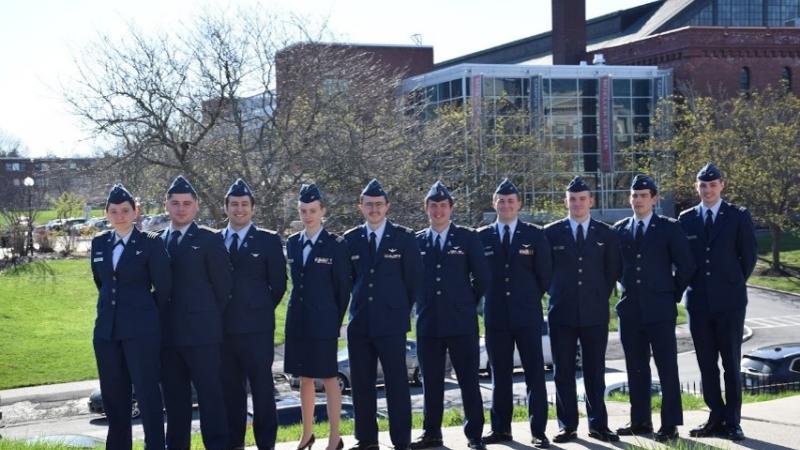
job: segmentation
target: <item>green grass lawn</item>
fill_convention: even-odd
[[[92,345],[92,338],[97,292],[92,280],[88,259],[60,260],[21,266],[0,272],[0,290],[2,297],[0,304],[0,389],[92,379],[97,377]],[[276,344],[283,343],[287,302],[285,298],[276,310]]]
[[[49,221],[57,218],[56,209],[48,209],[46,210],[38,210],[35,214],[34,225],[44,225]],[[91,218],[104,216],[104,210],[101,208],[93,208],[90,214]],[[6,217],[0,217],[0,227],[6,224]],[[78,217],[83,217],[83,210],[75,216]],[[24,211],[19,214],[26,216],[28,215],[28,211]]]
[[[781,258],[781,262],[789,271],[793,275],[785,276],[774,276],[752,275],[748,282],[754,285],[766,287],[800,294],[800,259],[800,236],[795,233],[785,233],[781,238],[780,244]],[[771,238],[769,234],[758,235],[759,260],[755,272],[757,274],[761,271],[768,268],[771,257]]]
[[[752,403],[761,402],[796,396],[800,396],[800,392],[796,391],[786,391],[778,393],[770,394],[766,393],[758,394],[752,394],[744,393],[742,396],[742,403]],[[702,396],[683,393],[681,394],[682,406],[684,410],[701,410],[706,408]],[[616,392],[608,397],[608,401],[612,401],[628,403],[630,399],[627,393]],[[662,396],[656,395],[651,398],[652,411],[660,411],[662,404]]]

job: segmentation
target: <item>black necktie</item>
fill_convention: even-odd
[[[434,251],[436,256],[440,256],[441,254],[441,239],[439,234],[437,234],[434,241]]]
[[[503,227],[504,232],[502,240],[502,243],[503,249],[506,255],[508,255],[510,250],[510,229],[509,225],[504,225],[504,229]]]
[[[239,247],[238,243],[239,241],[239,237],[238,233],[234,233],[232,236],[232,242],[229,248],[229,256],[231,260],[234,260],[238,255]]]
[[[582,224],[578,224],[577,226],[576,235],[576,243],[579,250],[582,249],[584,242],[585,239]]]
[[[642,242],[644,234],[644,222],[640,220],[637,225],[635,237],[635,241],[637,249],[639,248]]]
[[[713,225],[713,213],[710,209],[706,209],[706,217],[704,226],[706,239],[708,240],[710,237]]]
[[[177,253],[178,243],[181,233],[178,229],[170,233],[169,242],[167,248],[169,255],[173,255]]]
[[[124,250],[125,245],[124,241],[122,239],[118,239],[114,245],[114,249],[118,246],[120,246],[120,244],[123,248]]]
[[[375,262],[375,258],[377,253],[376,236],[375,232],[370,232],[369,239],[369,250],[370,262],[373,263]]]
[[[306,239],[303,244],[303,248],[304,250],[306,246],[311,247],[314,245],[310,239]]]

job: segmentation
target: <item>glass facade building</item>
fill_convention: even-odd
[[[596,213],[606,220],[612,220],[629,215],[628,193],[631,179],[637,168],[636,156],[623,150],[649,137],[657,101],[671,94],[671,71],[645,66],[609,66],[603,65],[549,66],[463,64],[409,78],[403,82],[403,93],[425,93],[429,115],[444,106],[462,108],[465,114],[465,129],[479,130],[478,149],[482,174],[497,177],[511,176],[518,183],[528,206],[548,202],[563,202],[565,186],[573,176],[581,174],[594,189]],[[527,163],[515,166],[493,164],[493,158],[519,158],[519,153],[504,155],[501,150],[509,138],[529,138],[530,148],[524,149]],[[493,146],[500,147],[500,153],[486,151]]]
[[[700,26],[718,26],[741,27],[756,26],[783,27],[788,21],[800,17],[800,0],[704,0],[699,7],[700,9],[689,20],[689,25]]]

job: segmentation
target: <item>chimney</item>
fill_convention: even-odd
[[[576,65],[585,58],[586,50],[585,0],[552,0],[552,39],[553,65]]]

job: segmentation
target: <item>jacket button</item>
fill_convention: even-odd
[[[510,296],[511,294],[508,290],[506,293],[506,296]]]
[[[582,281],[579,280],[577,283],[579,286],[582,285]]]
[[[304,286],[305,285],[301,284],[298,286],[302,289]]]
[[[636,282],[637,284],[641,284],[641,280],[639,279],[637,279]]]
[[[580,267],[578,270],[578,273],[582,273],[583,271]]]
[[[710,247],[706,247],[706,251],[709,252],[710,251]]]
[[[112,288],[111,291],[112,293],[116,293],[116,289],[114,288]]]
[[[637,272],[638,271],[641,271],[641,267],[636,267]]]
[[[505,268],[509,268],[509,264],[507,262],[505,265]]]
[[[440,291],[436,291],[437,296],[438,295],[441,295],[441,291],[439,290]]]
[[[111,306],[115,306],[116,305],[116,301],[112,300],[111,304],[113,305]]]
[[[711,275],[711,272],[706,272],[706,275],[709,276]]]
[[[369,282],[368,287],[372,288],[373,287],[373,283],[370,283]]]
[[[440,277],[436,277],[435,279],[438,283],[439,281],[440,283],[441,279]]]
[[[370,272],[371,274],[374,273],[374,269],[370,269]]]
[[[510,282],[510,278],[508,277],[506,277],[505,280],[505,282]]]
[[[368,299],[368,301],[371,301],[369,302],[373,301],[373,297],[371,296],[369,296]]]
[[[115,281],[117,280],[117,277],[116,276],[112,276],[112,280]]]
[[[437,264],[436,267],[437,269],[441,268],[441,264]]]
[[[582,261],[583,260],[582,256],[579,256],[578,259],[578,261]]]
[[[708,264],[709,262],[710,264],[710,260],[707,259],[707,260],[704,261]]]
[[[641,258],[641,254],[637,254],[636,256],[637,258]]]

